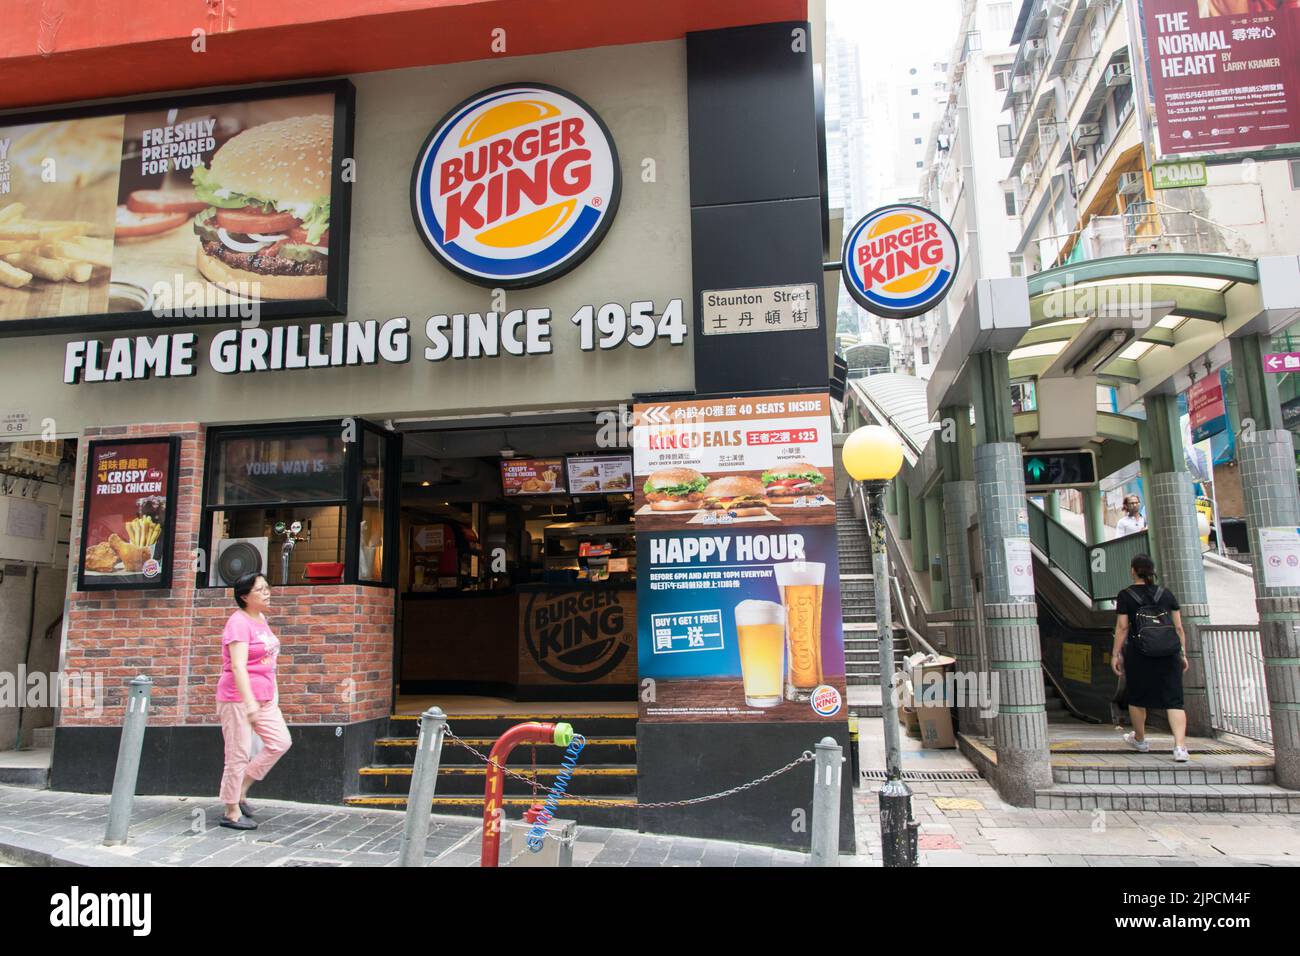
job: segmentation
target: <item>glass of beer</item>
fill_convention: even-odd
[[[782,700],[783,664],[786,613],[782,605],[769,601],[745,600],[736,605],[735,612],[743,684],[746,704],[753,707],[769,707],[777,705]]]
[[[787,675],[785,695],[788,700],[805,702],[810,700],[812,691],[823,682],[821,619],[825,564],[818,562],[796,561],[774,565],[775,578],[780,589],[786,619]]]

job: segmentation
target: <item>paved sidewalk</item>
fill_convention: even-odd
[[[157,796],[135,798],[129,843],[123,847],[102,847],[109,797],[0,786],[0,861],[29,865],[120,866],[395,866],[405,817],[401,812],[252,799],[259,814],[259,830],[240,833],[219,826],[220,804],[211,799]],[[730,842],[639,834],[633,831],[582,826],[574,850],[574,866],[707,866],[730,867],[805,866],[809,857],[803,853]],[[478,866],[481,839],[478,821],[465,817],[434,815],[426,851],[427,866],[452,867]]]
[[[1149,866],[1300,865],[1300,814],[1132,812],[1105,810],[1046,810],[1014,807],[1002,802],[987,780],[907,781],[913,793],[913,814],[920,824],[921,866]],[[879,781],[865,780],[854,795],[859,855],[841,857],[841,865],[879,865],[881,842],[878,803]],[[903,736],[903,771],[973,771],[973,766],[956,750],[922,750],[918,741]],[[862,721],[860,749],[863,770],[884,769],[883,727],[880,720]]]

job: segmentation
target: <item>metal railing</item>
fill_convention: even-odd
[[[1149,552],[1149,539],[1145,530],[1090,546],[1063,524],[1050,516],[1034,502],[1028,510],[1031,541],[1052,566],[1056,567],[1087,596],[1094,605],[1101,601],[1109,601],[1131,583],[1128,568],[1133,555]]]
[[[1272,745],[1272,731],[1259,628],[1255,625],[1205,625],[1200,630],[1209,686],[1211,718],[1213,729],[1234,734]]]

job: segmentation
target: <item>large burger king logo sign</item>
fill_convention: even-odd
[[[585,103],[564,91],[542,84],[511,84],[480,92],[454,108],[432,131],[420,151],[412,176],[412,214],[423,241],[442,263],[467,280],[489,287],[518,288],[542,284],[571,270],[596,248],[611,224],[618,206],[621,182],[616,146],[604,123]]]
[[[958,268],[959,254],[955,235],[944,220],[922,207],[906,204],[896,204],[877,209],[856,223],[848,235],[843,251],[842,272],[851,296],[869,312],[886,318],[906,318],[922,314],[936,306],[948,292]]]

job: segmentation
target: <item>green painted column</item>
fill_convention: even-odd
[[[976,445],[1016,441],[1014,429],[1014,416],[1011,407],[1008,353],[984,352],[971,355],[968,362],[971,378],[971,390],[976,418],[974,440]]]
[[[1099,486],[1095,486],[1084,491],[1085,511],[1085,519],[1087,542],[1090,545],[1100,544],[1106,540],[1103,496]]]
[[[1248,526],[1265,678],[1273,737],[1274,765],[1277,784],[1290,789],[1300,789],[1300,587],[1282,585],[1268,577],[1262,558],[1261,529],[1272,527],[1300,527],[1300,494],[1295,477],[1295,447],[1292,433],[1283,426],[1275,376],[1264,371],[1262,355],[1269,349],[1268,337],[1252,336],[1230,341],[1240,423],[1238,453]]]
[[[912,537],[911,510],[908,504],[910,497],[906,484],[900,475],[895,480],[897,485],[896,498],[898,509],[898,523],[899,535],[902,540],[907,540]]]
[[[1144,479],[1148,479],[1146,507],[1149,530],[1155,530],[1151,551],[1160,581],[1179,598],[1186,637],[1186,650],[1190,668],[1183,676],[1184,699],[1189,735],[1212,736],[1201,628],[1209,624],[1209,610],[1194,494],[1184,455],[1176,395],[1164,394],[1145,396],[1146,422],[1139,430],[1142,456],[1147,459]]]
[[[926,550],[927,546],[926,515],[924,499],[917,495],[911,495],[909,501],[912,536],[911,534],[912,566],[914,572],[928,571]]]
[[[1252,421],[1254,431],[1270,431],[1284,428],[1277,384],[1277,376],[1264,371],[1263,357],[1271,347],[1270,336],[1253,335],[1230,339],[1230,349],[1239,409],[1242,422]]]
[[[898,511],[897,504],[897,488],[898,480],[896,476],[895,479],[887,483],[886,488],[885,497],[886,513],[892,516],[897,515]]]
[[[1050,491],[1044,494],[1045,509],[1048,516],[1060,522],[1060,499],[1057,491]]]
[[[931,586],[931,611],[946,611],[949,607],[948,588],[944,566],[945,538],[941,485],[935,485],[930,494],[926,496],[924,503],[926,532],[926,548],[928,555]]]

